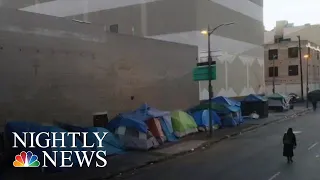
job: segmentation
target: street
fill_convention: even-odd
[[[242,179],[253,180],[285,180],[289,179],[294,180],[318,180],[320,176],[319,166],[320,162],[320,140],[318,127],[320,127],[320,112],[310,112],[312,113],[291,120],[275,123],[222,142],[206,150],[174,159],[166,162],[153,165],[130,174],[121,176],[115,179],[142,180],[140,179],[167,180],[174,180],[178,179],[191,180],[197,179],[234,180]],[[288,127],[292,127],[297,138],[298,147],[295,151],[294,164],[286,164],[286,158],[282,156],[282,138]]]

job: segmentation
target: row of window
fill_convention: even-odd
[[[289,48],[288,49],[288,58],[298,58],[299,52],[299,48],[297,47],[291,47]],[[270,49],[268,52],[269,60],[277,60],[278,58],[278,49]],[[320,55],[318,51],[316,53],[317,57],[317,61],[318,60],[320,59]]]
[[[288,68],[288,75],[291,76],[295,76],[299,75],[299,65],[289,65]],[[272,76],[278,77],[278,67],[269,67],[269,77],[274,77]],[[320,75],[320,70],[318,65],[317,70],[317,74]],[[316,69],[315,65],[313,68],[315,69],[313,71],[315,72],[316,71],[315,67]],[[310,70],[309,73],[311,72]]]

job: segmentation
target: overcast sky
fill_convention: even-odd
[[[265,27],[268,31],[274,27],[277,20],[287,20],[290,22],[288,23],[293,23],[296,25],[303,25],[307,23],[315,24],[319,24],[320,22],[320,0],[264,0],[264,21]]]

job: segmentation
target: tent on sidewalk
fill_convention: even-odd
[[[218,104],[222,104],[230,110],[231,116],[230,115],[230,114],[222,116],[227,120],[223,120],[226,121],[227,121],[228,127],[230,122],[232,122],[232,127],[234,124],[234,123],[238,125],[244,122],[244,120],[242,116],[241,109],[241,103],[239,102],[226,97],[220,96],[214,98],[210,101],[217,103]],[[231,118],[233,119],[230,119]]]
[[[268,117],[268,99],[258,95],[250,94],[243,99],[241,105],[242,114],[245,116],[249,116],[254,112],[258,114],[260,118],[264,118]]]
[[[175,141],[177,140],[173,133],[173,131],[170,112],[162,111],[156,109],[151,107],[146,104],[142,104],[137,110],[130,112],[120,114],[109,122],[106,127],[113,132],[114,132],[117,127],[124,126],[130,128],[135,128],[140,131],[146,133],[149,129],[153,135],[158,139],[160,143],[162,143],[167,140],[170,141]],[[159,125],[160,122],[160,127]]]
[[[146,122],[149,129],[152,134],[159,142],[160,143],[164,143],[167,139],[162,129],[160,120],[157,118],[153,118],[151,119]]]
[[[173,127],[174,132],[177,137],[182,137],[191,133],[198,132],[197,125],[194,120],[193,117],[186,113],[182,111],[173,111],[171,114],[172,125]]]
[[[172,124],[171,119],[171,115],[169,111],[162,111],[155,108],[153,108],[146,104],[142,104],[135,112],[139,112],[147,115],[150,119],[146,118],[145,119],[144,121],[147,121],[147,124],[150,130],[155,137],[161,140],[161,139],[165,138],[167,140],[171,142],[175,141],[177,140],[175,136],[174,136]],[[159,123],[156,121],[159,121],[161,126],[157,125]],[[166,136],[164,137],[162,136],[163,133]],[[151,123],[150,121],[151,119]]]
[[[221,120],[222,127],[233,127],[239,125],[239,118],[238,116],[240,108],[235,106],[230,106],[223,104],[219,104],[211,101],[210,103],[211,103],[212,110],[215,111],[220,118]],[[189,114],[202,110],[208,110],[209,106],[209,101],[205,101],[200,104],[188,110]]]
[[[274,93],[274,94],[267,96],[268,100],[268,106],[270,110],[283,111],[289,110],[290,106],[289,102],[290,100],[291,99],[287,96],[280,93]]]
[[[114,133],[114,134],[123,144],[126,149],[128,149],[147,150],[151,148],[155,148],[159,146],[159,143],[149,130],[148,126],[144,120],[150,119],[150,117],[145,114],[140,113],[136,112],[131,112],[129,113],[124,113],[120,114],[110,121],[107,125],[107,129]]]
[[[192,112],[192,117],[193,117],[198,127],[199,131],[205,131],[209,129],[209,123],[210,125],[209,116],[209,110],[200,110],[193,113]],[[215,111],[211,111],[212,113],[212,124],[214,128],[214,129],[218,129],[222,124],[221,125],[221,120],[217,113]]]
[[[97,151],[102,150],[100,151],[105,151],[107,152],[107,156],[125,153],[123,145],[110,131],[104,128],[98,127],[91,127],[87,128],[84,128],[83,132],[88,132],[86,142],[87,140],[87,144],[95,144],[92,150]],[[102,138],[105,132],[107,133],[102,142],[102,146],[104,147],[99,147],[99,142],[95,135],[94,136],[93,132],[97,132],[99,133],[99,137]]]
[[[148,150],[152,148],[157,148],[159,145],[158,141],[156,139],[149,130],[146,133],[139,131],[135,128],[132,128],[124,126],[120,126],[115,130],[114,135],[125,145],[123,146],[127,149],[140,150]]]

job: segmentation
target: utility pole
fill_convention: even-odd
[[[211,137],[213,133],[212,112],[212,105],[211,101],[213,97],[212,86],[212,65],[211,48],[210,37],[212,33],[212,31],[210,34],[210,25],[208,25],[208,56],[208,62],[209,70],[208,68],[209,79],[209,83],[208,87],[209,91],[209,123],[210,137]]]
[[[307,78],[306,76],[307,79],[306,86],[306,93],[308,96],[309,88],[309,68],[310,54],[310,47],[308,47],[308,51],[307,64],[307,73],[306,71],[307,75],[306,74]],[[306,102],[306,106],[308,109],[308,98]]]
[[[221,24],[216,27],[212,29],[210,29],[210,25],[208,25],[207,30],[203,31],[200,32],[203,34],[209,35],[208,36],[208,69],[209,83],[208,81],[209,101],[208,103],[209,107],[208,106],[209,113],[209,136],[211,137],[213,133],[213,129],[212,114],[212,104],[211,102],[213,97],[212,84],[212,64],[211,47],[211,35],[219,28],[223,26],[227,26],[235,24],[234,22],[229,22],[231,23],[227,23]]]
[[[299,51],[300,65],[300,72],[301,86],[301,95],[302,101],[304,101],[304,97],[303,88],[304,90],[303,85],[303,76],[302,61],[301,46],[301,39],[300,35],[298,36],[296,37],[298,37],[299,45]]]
[[[272,70],[273,74],[273,88],[272,91],[274,95],[275,92],[275,59],[277,56],[278,55],[274,55],[273,58],[273,72]]]

